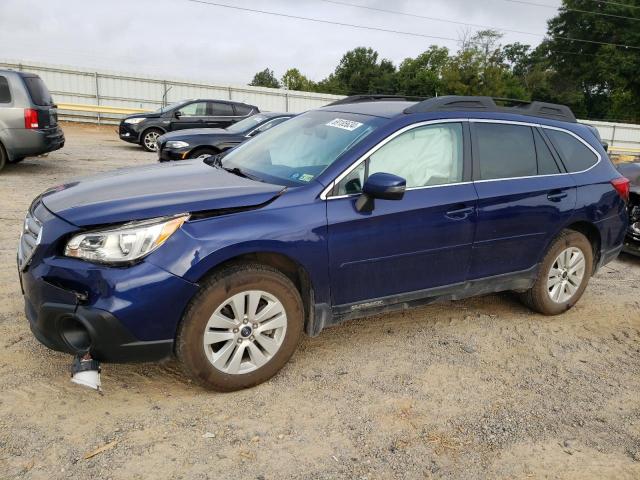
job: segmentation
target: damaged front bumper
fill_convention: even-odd
[[[50,213],[39,203],[31,209],[41,230],[31,256],[21,259],[18,252],[18,273],[25,303],[25,312],[34,335],[43,344],[52,349],[73,354],[90,353],[95,360],[112,362],[152,361],[162,359],[172,354],[177,327],[188,302],[198,290],[198,286],[166,271],[146,260],[126,267],[94,264],[60,255],[62,244],[77,228]]]

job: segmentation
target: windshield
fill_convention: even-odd
[[[152,112],[153,113],[163,113],[168,111],[176,107],[177,106],[182,104],[186,102],[173,102]]]
[[[255,127],[259,124],[267,119],[266,115],[257,114],[236,123],[226,128],[226,130],[232,133],[242,133]]]
[[[238,169],[267,182],[291,186],[295,186],[307,184],[319,175],[345,151],[357,143],[386,121],[387,119],[363,115],[318,110],[309,112],[290,119],[230,151],[223,160],[224,169]]]

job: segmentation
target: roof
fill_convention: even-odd
[[[419,101],[412,101],[414,98],[379,95],[354,95],[332,103],[322,108],[322,110],[371,115],[386,118],[390,118],[403,114],[428,113],[451,113],[482,114],[486,113],[503,114],[512,114],[571,123],[577,123],[576,119],[570,108],[564,105],[535,101],[526,101],[513,99],[495,98],[484,96],[448,96],[434,97]]]
[[[352,103],[337,105],[331,105],[319,108],[320,110],[360,114],[375,116],[386,118],[391,118],[403,113],[404,110],[416,104],[416,102],[400,101],[388,101],[376,101]]]

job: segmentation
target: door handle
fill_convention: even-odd
[[[560,201],[568,196],[568,193],[563,191],[551,191],[547,196],[548,200],[552,201],[553,202],[560,202]]]
[[[473,207],[463,207],[453,210],[447,211],[444,216],[452,220],[461,220],[465,219],[474,212],[475,208]]]

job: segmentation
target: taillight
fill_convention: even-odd
[[[38,129],[39,127],[38,118],[38,114],[37,110],[33,109],[24,109],[24,113],[25,129]]]
[[[630,190],[630,180],[624,177],[619,177],[611,181],[612,185],[620,196],[625,202],[629,202]]]

